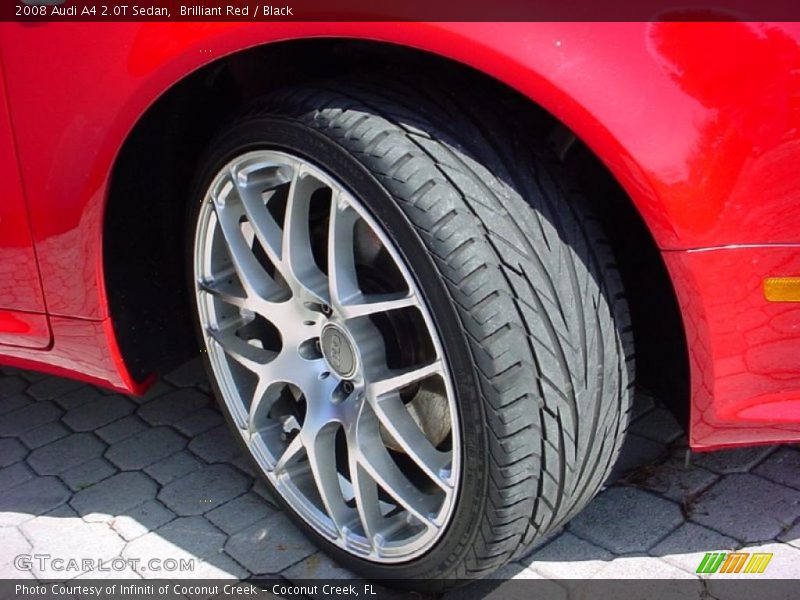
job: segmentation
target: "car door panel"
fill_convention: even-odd
[[[12,127],[6,95],[2,66],[0,62],[0,180],[3,184],[2,198],[0,202],[0,343],[37,348],[47,347],[50,342],[50,333],[32,238],[28,220],[23,188],[20,179]]]

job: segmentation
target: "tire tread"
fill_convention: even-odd
[[[510,119],[461,87],[444,92],[441,85],[357,82],[321,84],[272,94],[251,108],[250,117],[282,115],[332,139],[359,160],[397,201],[440,272],[459,317],[480,383],[488,455],[485,506],[472,538],[463,542],[459,556],[440,565],[432,565],[419,577],[462,579],[482,576],[518,556],[585,506],[609,475],[627,426],[633,380],[633,350],[629,314],[617,266],[598,219],[549,153],[523,137]]]

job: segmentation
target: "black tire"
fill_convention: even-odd
[[[411,562],[390,565],[367,562],[328,543],[299,518],[295,521],[339,562],[369,578],[403,580],[408,587],[445,587],[456,581],[486,576],[562,525],[585,506],[605,480],[618,453],[628,421],[633,381],[632,337],[622,285],[606,236],[582,197],[564,179],[554,161],[490,109],[463,92],[420,92],[410,86],[337,82],[272,93],[229,126],[215,141],[199,177],[200,190],[230,157],[255,148],[287,149],[306,158],[333,174],[368,207],[394,241],[413,270],[438,327],[455,383],[463,434],[460,500],[447,530],[432,550]]]

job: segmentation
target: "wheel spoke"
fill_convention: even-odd
[[[404,451],[438,486],[447,492],[451,487],[446,479],[450,471],[446,470],[450,462],[450,456],[446,453],[437,450],[415,422],[397,394],[388,394],[381,399],[371,399],[371,405],[378,419],[383,426]]]
[[[443,369],[441,361],[437,359],[429,365],[411,368],[401,372],[392,372],[374,381],[368,382],[366,388],[368,397],[372,397],[377,398],[389,392],[394,391],[427,378],[428,377],[435,374],[442,374]]]
[[[283,290],[264,270],[259,263],[254,254],[251,246],[246,239],[241,228],[241,218],[246,215],[241,203],[230,199],[231,191],[224,202],[214,202],[218,224],[226,242],[229,256],[238,276],[243,288],[249,297],[257,297],[265,300],[269,300],[282,294]]]
[[[328,271],[331,302],[334,307],[338,309],[353,297],[360,294],[356,275],[354,247],[354,227],[358,217],[357,213],[347,203],[344,196],[341,192],[331,199],[328,233]]]
[[[283,260],[284,273],[289,275],[288,280],[290,286],[294,286],[301,289],[321,304],[329,304],[326,276],[318,269],[313,255],[309,227],[309,212],[312,193],[323,185],[318,182],[312,182],[310,177],[304,176],[305,169],[296,167],[292,178],[289,190],[283,229],[281,256]]]
[[[408,293],[382,294],[373,294],[365,295],[359,293],[355,298],[351,299],[349,303],[341,305],[338,308],[344,319],[350,319],[367,316],[374,314],[392,311],[414,306],[419,306],[416,297]]]
[[[240,296],[233,293],[225,287],[214,282],[206,282],[202,281],[198,283],[198,289],[221,300],[221,301],[241,309],[251,309],[252,307],[246,296]]]
[[[231,169],[231,176],[236,187],[246,215],[258,240],[269,259],[277,270],[281,268],[281,259],[282,231],[278,224],[269,212],[265,203],[262,198],[262,193],[287,182],[286,178],[280,176],[280,172],[276,167],[270,176],[259,177],[254,180],[247,177],[247,172],[235,172]]]
[[[258,419],[263,415],[263,411],[267,410],[275,399],[275,397],[267,398],[269,388],[270,380],[264,376],[260,374],[259,378],[251,399],[248,411],[248,417],[247,428],[250,434],[254,434],[259,430],[258,423]],[[258,372],[261,372],[261,367]]]
[[[377,417],[368,405],[363,405],[355,426],[355,440],[354,447],[357,463],[373,481],[398,502],[400,506],[415,517],[427,527],[436,526],[432,519],[432,514],[436,512],[437,499],[424,493],[412,483],[391,458],[388,451],[382,442]]]
[[[254,364],[252,370],[260,377],[250,405],[249,412],[250,427],[254,431],[258,429],[257,424],[258,420],[275,400],[275,396],[268,394],[270,385],[276,382],[292,384],[305,396],[318,403],[329,402],[332,392],[336,385],[336,381],[331,378],[320,380],[319,376],[324,364],[321,359],[310,361],[302,359],[291,350],[285,349],[278,353],[271,353],[271,358],[265,362]],[[262,406],[266,401],[268,406]]]
[[[345,504],[338,478],[338,472],[336,466],[335,441],[335,429],[329,427],[321,431],[306,433],[301,433],[304,439],[310,469],[320,497],[331,520],[339,533],[347,523],[353,520],[353,511]]]
[[[208,329],[207,331],[209,336],[222,348],[225,353],[248,370],[256,374],[259,374],[264,365],[268,364],[275,355],[275,353],[259,348],[248,343],[234,334],[238,326],[232,325],[220,330]]]
[[[288,444],[281,455],[277,459],[271,471],[277,476],[285,472],[290,465],[292,463],[301,455],[304,448],[302,441],[299,435],[295,435]]]
[[[380,503],[377,485],[374,480],[370,478],[360,465],[357,459],[359,452],[355,445],[348,443],[348,463],[352,488],[357,511],[365,536],[371,547],[375,548],[375,536],[382,518],[379,507]]]

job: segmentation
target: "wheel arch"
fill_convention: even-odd
[[[399,44],[340,37],[275,42],[240,50],[200,66],[165,89],[138,118],[120,149],[113,165],[103,224],[103,280],[115,337],[126,366],[136,380],[164,371],[197,353],[185,306],[189,296],[173,282],[184,282],[182,232],[194,169],[207,143],[228,117],[267,89],[358,70],[375,73],[418,68],[445,69],[487,92],[522,98],[550,145],[583,185],[598,191],[594,197],[620,261],[633,314],[640,378],[649,388],[666,389],[668,398],[676,398],[676,410],[684,415],[688,408],[688,360],[678,304],[654,237],[666,239],[669,225],[664,212],[659,212],[637,164],[590,112],[536,72],[529,72],[522,95],[517,65],[503,64],[499,54],[491,58],[494,68],[479,70],[461,60]],[[634,183],[638,186],[635,197],[625,191]],[[485,51],[476,62],[487,62]]]

